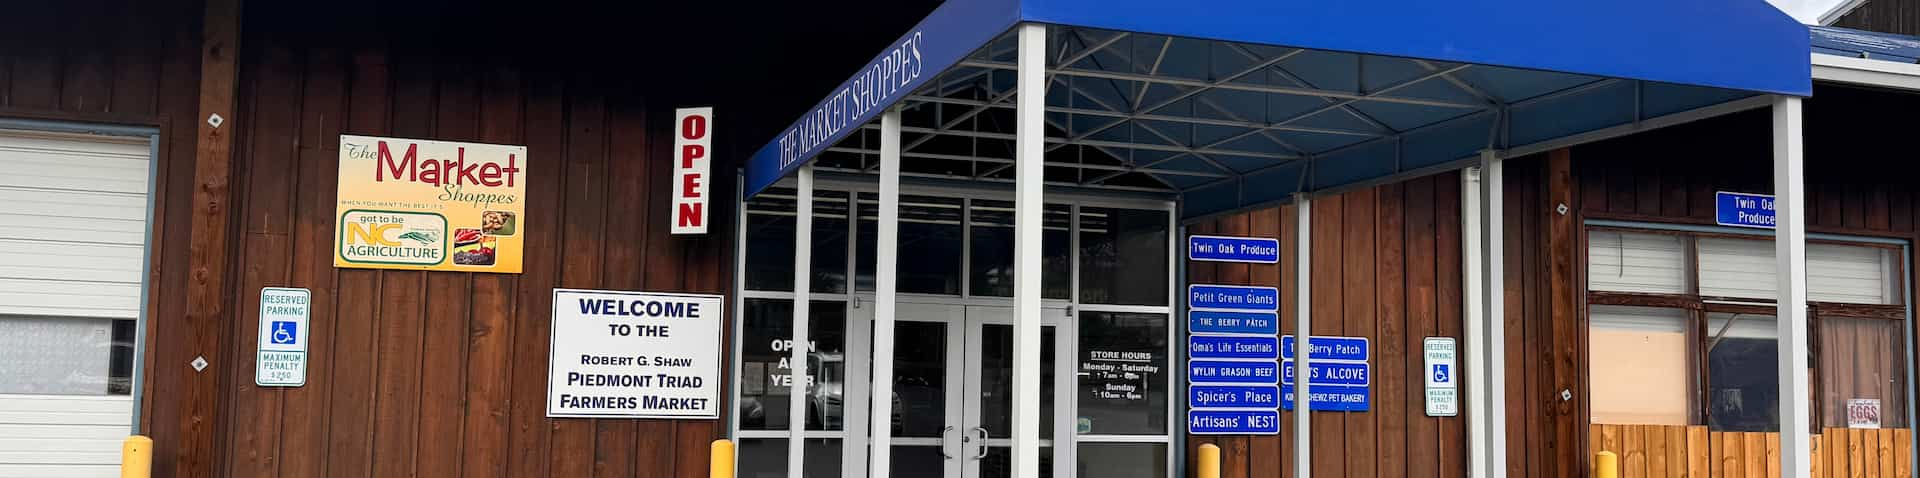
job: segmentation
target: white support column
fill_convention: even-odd
[[[1504,478],[1508,468],[1506,462],[1506,387],[1504,307],[1504,160],[1495,151],[1483,151],[1480,173],[1482,207],[1484,211],[1481,215],[1485,248],[1482,257],[1484,261],[1484,286],[1485,304],[1483,309],[1486,319],[1484,331],[1485,369],[1479,382],[1484,385],[1485,439],[1483,444],[1488,468],[1485,475],[1473,475]]]
[[[1462,244],[1462,296],[1464,335],[1459,346],[1464,353],[1464,374],[1457,375],[1466,379],[1467,385],[1463,391],[1467,427],[1467,450],[1468,477],[1487,477],[1487,398],[1481,385],[1484,381],[1486,349],[1484,325],[1487,318],[1485,303],[1485,262],[1483,258],[1484,243],[1482,170],[1476,167],[1463,170],[1461,176],[1461,201],[1460,205]]]
[[[792,341],[789,345],[790,359],[789,423],[788,458],[788,478],[803,478],[807,396],[808,360],[811,351],[809,333],[811,241],[813,210],[814,171],[811,165],[800,167],[797,175],[798,187],[796,192],[797,204],[795,231],[792,330]]]
[[[1014,357],[1015,381],[1013,385],[1012,478],[1038,478],[1041,465],[1039,453],[1041,346],[1042,339],[1041,278],[1044,163],[1043,159],[1046,86],[1046,25],[1028,23],[1019,25],[1017,63],[1015,200],[1015,293]]]
[[[1309,372],[1311,325],[1310,289],[1311,275],[1310,219],[1311,201],[1305,193],[1296,193],[1294,203],[1297,218],[1296,231],[1296,317],[1295,332],[1296,342],[1294,362],[1294,441],[1295,473],[1296,478],[1311,478],[1312,466],[1310,425]]]
[[[1781,444],[1780,464],[1783,477],[1809,477],[1811,470],[1811,426],[1808,360],[1809,344],[1806,279],[1806,237],[1803,171],[1803,107],[1801,97],[1777,96],[1772,105],[1773,170],[1776,222],[1778,360]]]
[[[869,455],[869,477],[882,478],[890,477],[890,453],[894,351],[898,230],[899,183],[901,142],[901,113],[897,106],[882,113],[881,120],[879,199],[879,214],[876,239],[875,301],[872,345],[872,386],[869,394],[871,451]]]

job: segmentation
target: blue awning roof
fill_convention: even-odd
[[[826,170],[872,172],[879,141],[869,122],[889,106],[903,106],[903,168],[909,175],[1010,182],[1013,158],[1014,25],[1026,22],[1049,24],[1046,158],[1048,184],[1167,192],[1182,196],[1185,216],[1194,217],[1281,201],[1296,192],[1322,191],[1457,167],[1487,150],[1519,155],[1601,133],[1634,130],[1766,104],[1757,94],[1809,95],[1811,88],[1807,29],[1762,1],[1742,0],[1627,0],[1604,2],[1461,1],[1278,2],[1263,0],[948,0],[748,160],[747,193],[756,194],[809,160]]]

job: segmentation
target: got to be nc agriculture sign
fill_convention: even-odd
[[[340,138],[336,236],[334,260],[335,267],[505,273],[522,272],[527,154],[527,147],[344,135]]]

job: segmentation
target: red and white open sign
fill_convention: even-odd
[[[677,108],[674,138],[675,174],[672,184],[671,234],[705,234],[707,230],[707,208],[711,175],[711,155],[712,107]]]

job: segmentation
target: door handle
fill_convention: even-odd
[[[949,460],[956,458],[947,452],[947,450],[943,443],[940,449],[944,459]],[[949,425],[944,427],[941,433],[943,440],[947,433],[955,430],[954,426]]]
[[[977,460],[982,460],[988,455],[988,447],[989,431],[983,427],[975,427],[971,430],[977,433],[978,437],[978,453],[971,458]]]

